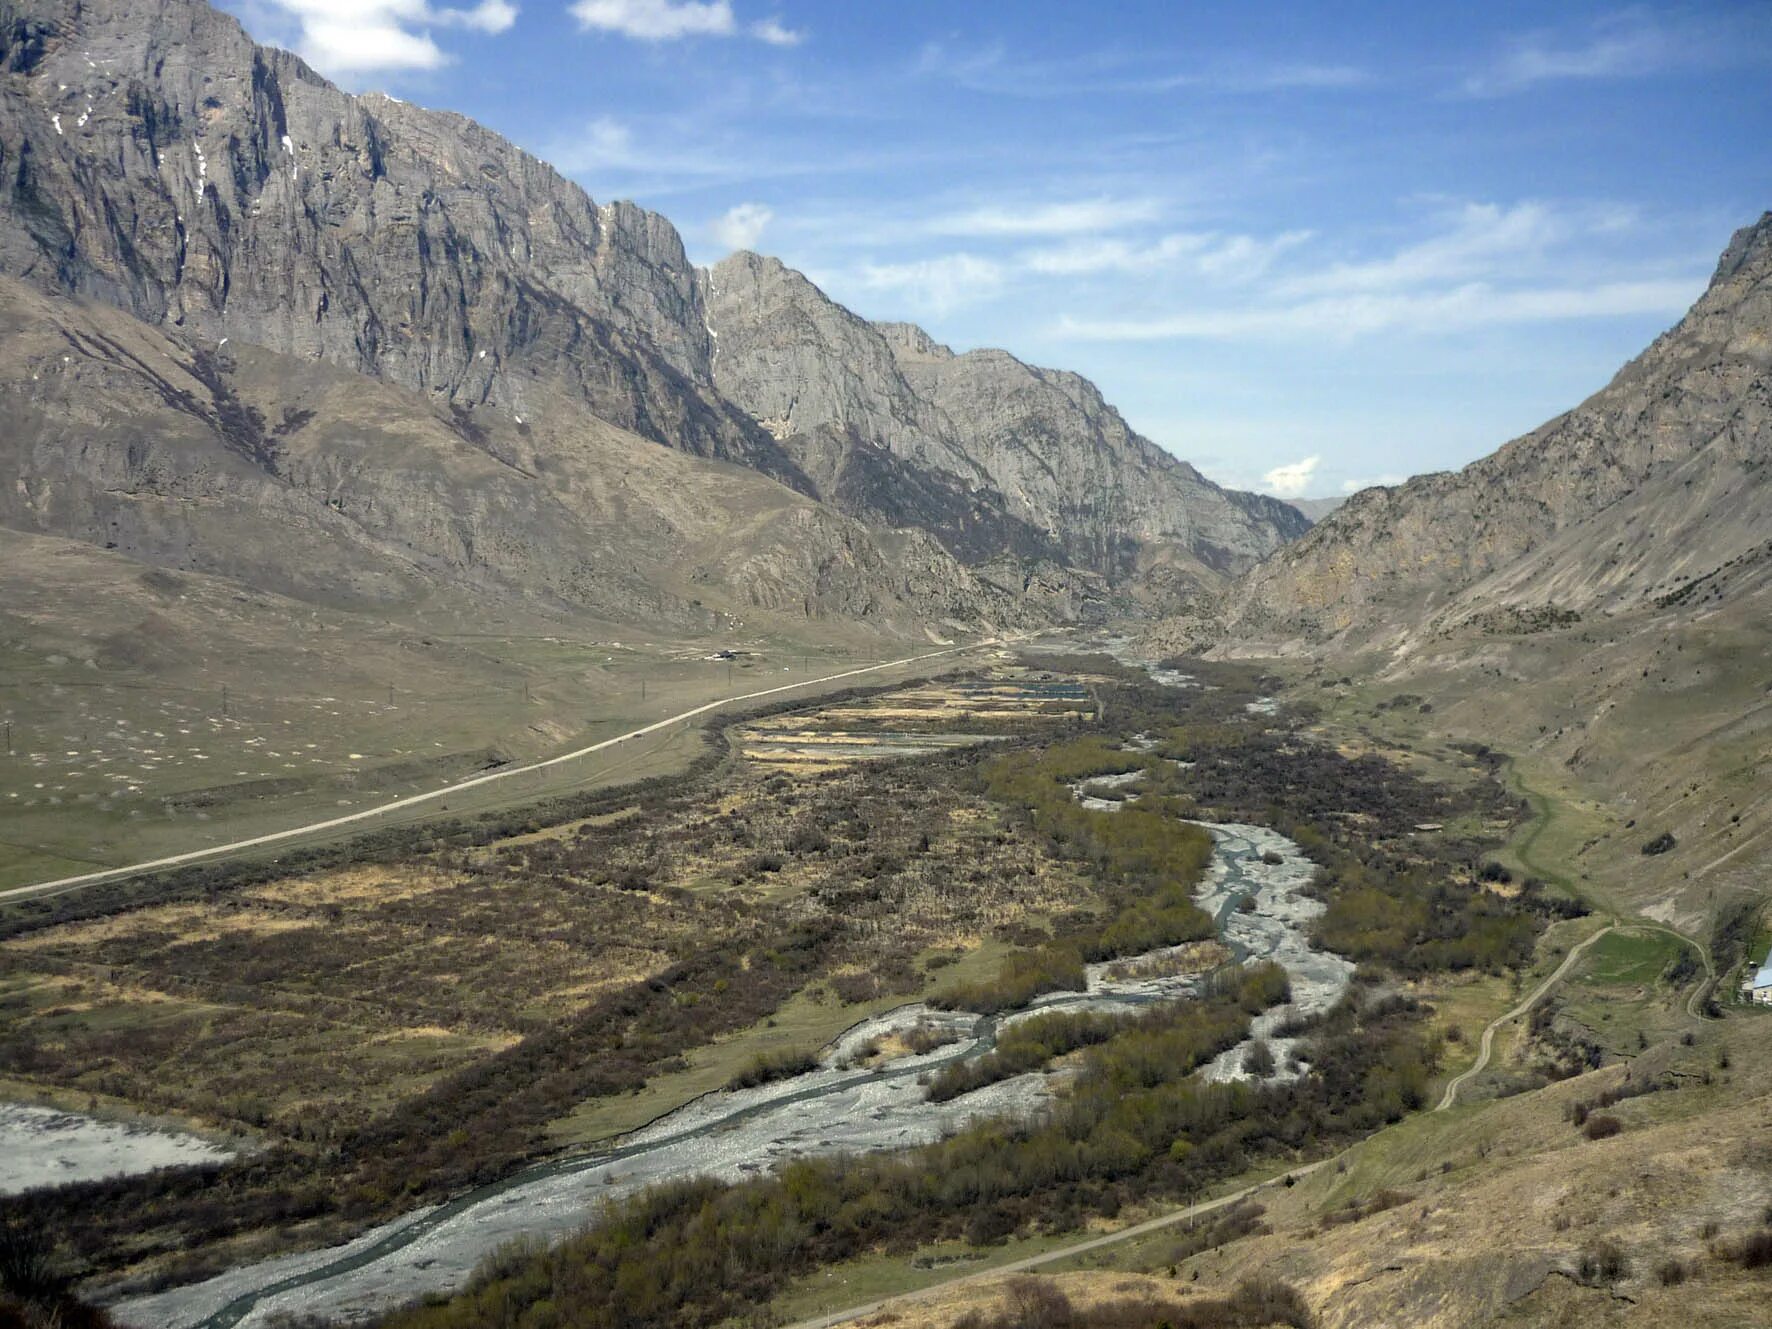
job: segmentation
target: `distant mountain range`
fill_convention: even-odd
[[[695,624],[718,612],[856,616],[900,628],[1047,621],[1211,591],[1308,527],[1292,506],[1220,488],[1132,431],[1089,382],[987,350],[955,356],[912,327],[868,324],[774,261],[739,253],[707,273],[692,266],[671,223],[630,203],[598,204],[550,167],[469,120],[378,95],[350,96],[199,0],[8,0],[0,6],[0,270],[6,326],[39,356],[7,397],[0,454],[18,481],[0,501],[0,520],[24,530],[94,542],[140,560],[257,579],[317,596],[395,605],[445,591],[522,598],[569,610]],[[96,437],[73,427],[75,404],[106,424]],[[276,550],[305,550],[300,569],[282,566]],[[326,369],[375,381],[358,393]]]

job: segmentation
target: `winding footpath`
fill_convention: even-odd
[[[794,1322],[785,1329],[828,1329],[884,1310],[925,1300],[973,1283],[1002,1278],[1166,1228],[1238,1203],[1263,1189],[1305,1176],[1333,1163],[1340,1155],[1293,1168],[1281,1177],[1253,1183],[1219,1197],[1179,1209],[1122,1229],[1037,1255],[952,1278],[912,1292],[897,1294],[816,1318]]]
[[[962,1275],[910,1292],[897,1294],[815,1318],[795,1322],[786,1329],[829,1329],[898,1306],[909,1305],[970,1284],[1025,1272],[1169,1227],[1233,1205],[1266,1188],[1293,1181],[1332,1164],[1360,1146],[1355,1145],[1334,1156],[1296,1167],[1282,1176],[1246,1186],[1227,1194],[1167,1213],[1115,1232],[1100,1235],[1003,1265]],[[1556,969],[1516,1006],[1491,1022],[1483,1032],[1477,1061],[1449,1083],[1434,1111],[1443,1112],[1455,1106],[1460,1088],[1485,1069],[1491,1059],[1495,1035],[1502,1026],[1523,1016],[1569,974],[1587,950],[1610,932],[1637,926],[1612,923],[1600,929],[1573,947]],[[1708,975],[1688,1002],[1688,1012],[1707,1019],[1695,1006],[1716,979],[1708,958],[1699,947]],[[1649,926],[1647,930],[1660,931],[1696,946],[1692,939],[1671,929]]]
[[[1500,1027],[1523,1016],[1565,977],[1586,951],[1603,937],[1616,930],[1618,924],[1609,924],[1594,933],[1572,948],[1559,966],[1516,1006],[1491,1022],[1483,1031],[1478,1058],[1473,1064],[1449,1083],[1435,1111],[1445,1111],[1454,1105],[1459,1089],[1468,1081],[1485,1069],[1491,1057],[1494,1037]]]
[[[549,770],[654,733],[729,705],[774,696],[810,686],[866,675],[906,665],[987,648],[1015,638],[992,637],[976,643],[896,659],[711,701],[616,736],[547,759],[494,771],[361,810],[270,833],[151,860],[0,891],[0,902],[29,898],[47,898],[118,879],[221,857],[360,823],[499,781]]]

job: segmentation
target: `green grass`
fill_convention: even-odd
[[[1081,1233],[1012,1239],[997,1246],[977,1247],[958,1242],[936,1243],[921,1247],[910,1255],[880,1253],[826,1267],[797,1282],[771,1303],[771,1310],[779,1322],[790,1322],[831,1313],[886,1297],[908,1293],[1003,1266],[1081,1240]]]
[[[1680,940],[1664,932],[1616,931],[1604,937],[1587,952],[1581,964],[1579,977],[1582,981],[1605,985],[1653,985],[1661,975],[1688,947]]]

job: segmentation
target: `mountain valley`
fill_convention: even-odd
[[[702,227],[608,200],[468,117],[341,87],[203,0],[0,0],[0,1145],[22,1156],[0,1172],[0,1329],[372,1324],[381,1329],[713,1329],[741,1325],[1081,1329],[1758,1324],[1772,1267],[1772,1075],[1759,1060],[1772,933],[1772,211],[1736,231],[1691,310],[1584,402],[1467,466],[1322,499],[1239,491],[1142,435],[1087,377],[948,336],[941,319],[868,319],[744,234],[699,266]],[[1169,235],[1147,253],[1045,206],[960,217],[1036,261],[1140,279],[1160,255],[1204,253],[1212,236]],[[796,30],[740,25],[730,4],[658,3],[718,39],[796,49]],[[498,12],[418,7],[437,31],[480,32]],[[1466,262],[1457,245],[1403,253],[1414,264]],[[1344,265],[1318,282],[1391,279]],[[583,29],[620,10],[576,5]]]

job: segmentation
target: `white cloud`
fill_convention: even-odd
[[[274,0],[278,7],[295,19],[300,29],[296,42],[302,56],[321,71],[338,76],[375,72],[437,69],[454,59],[435,42],[429,27],[466,27],[492,35],[507,30],[515,23],[519,9],[508,0],[485,0],[471,8],[433,8],[424,0]]]
[[[1265,274],[1279,255],[1311,239],[1313,233],[1307,230],[1295,230],[1282,233],[1265,241],[1246,235],[1230,236],[1202,253],[1196,261],[1202,274],[1225,281],[1246,282]]]
[[[751,35],[771,45],[782,46],[796,46],[805,40],[805,34],[797,30],[789,29],[778,20],[772,18],[755,22],[750,27]]]
[[[577,0],[569,9],[582,28],[605,31],[640,40],[651,41],[673,40],[694,36],[729,36],[737,29],[730,0]]]
[[[438,21],[447,25],[463,26],[491,34],[496,34],[507,30],[514,25],[519,12],[517,6],[506,0],[483,0],[471,10],[444,10],[437,13]]]
[[[1428,283],[1462,279],[1487,272],[1503,260],[1515,260],[1522,254],[1538,252],[1569,234],[1573,226],[1540,203],[1528,202],[1509,207],[1476,203],[1466,204],[1450,217],[1447,229],[1441,234],[1403,248],[1386,258],[1362,263],[1345,263],[1289,280],[1284,289],[1293,294],[1387,290]]]
[[[1263,485],[1267,491],[1280,498],[1297,498],[1305,495],[1321,459],[1319,455],[1312,455],[1301,460],[1281,465],[1267,471],[1262,478]]]
[[[1124,200],[1101,198],[1024,206],[990,205],[933,219],[926,228],[932,234],[982,238],[998,237],[1075,235],[1119,229],[1151,220],[1159,210],[1154,200]]]
[[[1185,256],[1197,253],[1211,243],[1211,236],[1177,233],[1146,243],[1110,238],[1071,241],[1060,245],[1029,250],[1022,255],[1022,261],[1032,271],[1050,275],[1083,275],[1108,271],[1133,272],[1168,266]]]
[[[1193,310],[1151,319],[1095,320],[1061,319],[1058,335],[1097,341],[1177,340],[1342,339],[1394,331],[1423,335],[1454,333],[1491,326],[1645,314],[1679,315],[1703,289],[1702,279],[1609,282],[1583,287],[1558,286],[1504,290],[1485,283],[1472,283],[1447,290],[1399,293],[1359,293],[1313,299],[1291,304]]]
[[[1249,281],[1265,273],[1277,256],[1311,238],[1311,231],[1291,231],[1266,240],[1244,235],[1223,236],[1212,233],[1172,233],[1144,243],[1115,238],[1086,239],[1025,251],[1020,260],[1031,271],[1049,275],[1067,276],[1109,272],[1134,273],[1182,267],[1213,280],[1232,283]]]
[[[760,203],[740,203],[709,224],[708,230],[717,243],[730,250],[753,249],[774,217],[772,209]]]
[[[941,42],[925,43],[912,69],[919,76],[944,80],[976,92],[1031,98],[1158,95],[1180,91],[1228,95],[1349,90],[1372,84],[1374,76],[1365,68],[1344,64],[1234,62],[1178,68],[1167,57],[1110,50],[1087,51],[1057,60],[1016,58],[1000,40],[980,46],[964,48]]]
[[[1763,8],[1746,7],[1734,14],[1687,9],[1658,15],[1638,6],[1594,21],[1575,35],[1542,30],[1519,36],[1496,59],[1464,80],[1463,93],[1478,97],[1504,96],[1556,82],[1633,79],[1674,72],[1767,64],[1769,26]]]
[[[956,308],[994,295],[1003,287],[1005,276],[1001,264],[963,252],[934,258],[895,264],[864,264],[860,270],[859,281],[865,288],[897,292],[919,313],[942,315]]]
[[[762,42],[778,46],[794,46],[804,40],[804,34],[788,28],[776,18],[763,19],[741,28],[730,0],[576,0],[569,9],[583,29],[606,32],[642,41],[669,41],[695,37],[732,37],[743,32]]]

